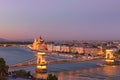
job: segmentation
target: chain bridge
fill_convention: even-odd
[[[51,54],[47,54],[44,52],[38,52],[37,55],[32,58],[26,60],[21,62],[19,62],[15,64],[9,66],[9,69],[18,68],[27,67],[31,66],[35,66],[36,67],[36,71],[39,72],[41,72],[41,70],[44,71],[46,71],[47,67],[47,65],[54,64],[68,63],[69,61],[69,63],[72,62],[77,62],[89,60],[95,59],[99,59],[101,57],[95,58],[90,59],[92,58],[78,58],[65,56],[61,56],[58,54],[54,54],[54,55],[50,53]],[[110,64],[114,62],[114,57],[112,53],[112,50],[106,50],[105,62]]]
[[[78,58],[68,57],[59,56],[59,54],[53,55],[50,54],[52,53],[48,54],[47,54],[43,52],[38,52],[36,56],[34,57],[21,62],[15,63],[17,64],[9,65],[9,69],[18,68],[27,67],[31,66],[35,66],[37,71],[40,72],[42,70],[46,70],[47,66],[47,65],[54,64],[59,64],[69,62],[79,62],[80,61],[91,60],[87,58],[85,59]]]

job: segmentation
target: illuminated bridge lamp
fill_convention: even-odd
[[[42,52],[38,52],[37,55],[37,61],[36,72],[38,73],[42,73],[47,72],[47,66],[46,65],[47,63],[44,57],[44,55],[47,53]]]

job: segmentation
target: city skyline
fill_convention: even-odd
[[[119,34],[120,34],[120,9],[120,1],[118,0],[112,1],[114,0],[68,0],[70,1],[64,0],[58,0],[60,1],[52,0],[33,0],[28,0],[30,1],[24,0],[1,0],[0,3],[0,38],[3,38],[11,40],[20,40],[37,38],[41,35],[44,39],[53,40],[120,40]]]

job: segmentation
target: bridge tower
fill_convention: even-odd
[[[113,50],[109,50],[111,49],[107,50],[106,49],[106,54],[105,58],[107,58],[105,60],[106,64],[110,64],[114,63],[114,61]]]
[[[44,57],[46,53],[42,52],[38,52],[37,55],[37,61],[36,72],[40,73],[47,72],[47,66],[46,65],[47,63]]]

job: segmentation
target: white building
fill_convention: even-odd
[[[84,51],[83,47],[76,47],[76,50],[78,54],[80,54],[84,53]]]
[[[47,50],[52,52],[53,50],[53,45],[51,44],[47,44]]]
[[[64,45],[62,46],[61,47],[61,52],[65,52],[69,53],[70,51],[70,50],[69,46]]]
[[[60,52],[61,50],[61,46],[59,45],[54,45],[53,47],[53,51]]]
[[[70,52],[73,53],[77,53],[76,47],[70,47]]]
[[[70,47],[70,52],[72,53],[76,53],[80,54],[84,53],[84,51],[83,47]]]
[[[98,55],[98,48],[84,48],[84,51],[85,55],[89,55],[94,56]]]

